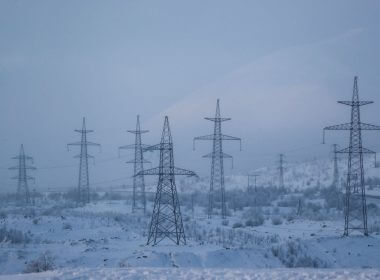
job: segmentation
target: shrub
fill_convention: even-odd
[[[272,224],[275,225],[281,225],[283,222],[281,218],[282,217],[275,216],[277,217],[273,217],[272,220]]]
[[[237,223],[234,223],[232,227],[235,228],[242,228],[243,226],[243,224],[239,222],[235,222]]]
[[[245,224],[247,226],[251,227],[263,225],[265,220],[263,216],[259,214],[260,215],[258,215],[252,219],[247,220]]]
[[[64,223],[62,227],[63,230],[72,230],[72,225],[69,223]]]
[[[10,229],[8,230],[4,225],[0,230],[0,243],[3,242],[9,242],[13,244],[22,244],[29,243],[31,238],[30,238],[29,234],[25,233],[22,232],[22,231],[14,229]]]
[[[54,259],[51,255],[50,252],[47,251],[42,254],[35,260],[33,260],[29,263],[24,271],[26,273],[31,273],[42,272],[52,270],[54,269]]]

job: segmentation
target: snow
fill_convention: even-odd
[[[189,269],[183,268],[179,269],[157,268],[143,268],[103,269],[92,269],[66,270],[54,271],[37,274],[10,275],[4,276],[0,276],[0,280],[26,280],[59,279],[63,280],[86,279],[98,280],[102,279],[131,279],[138,280],[149,279],[172,280],[219,279],[235,279],[285,280],[289,279],[298,280],[306,280],[310,279],[327,280],[333,279],[338,280],[343,280],[380,279],[380,270],[331,270],[289,269],[261,269],[257,270],[247,269]]]

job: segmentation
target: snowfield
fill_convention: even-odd
[[[277,280],[286,280],[290,279],[295,280],[328,280],[332,279],[337,280],[357,280],[380,279],[380,270],[342,270],[302,269],[260,269],[256,270],[242,269],[188,269],[146,268],[126,268],[124,269],[91,269],[68,270],[54,271],[36,274],[29,274],[0,276],[0,280],[36,280],[49,279],[54,280],[58,279],[65,280],[76,280],[80,279],[103,280],[122,279],[135,280],[151,279],[162,280],[177,280],[214,279],[222,280],[226,279]]]
[[[343,210],[339,192],[331,187],[331,172],[325,172],[331,163],[327,161],[313,161],[287,167],[286,176],[286,189],[277,188],[270,183],[270,176],[262,177],[256,194],[246,192],[246,176],[231,176],[226,179],[227,189],[228,217],[225,221],[221,219],[217,208],[212,219],[207,219],[207,177],[197,182],[182,180],[178,183],[179,189],[189,190],[180,192],[181,209],[187,241],[186,246],[177,246],[170,242],[163,242],[155,246],[146,246],[148,227],[153,206],[153,196],[149,195],[146,215],[141,212],[131,213],[131,197],[112,190],[95,193],[93,202],[78,208],[67,193],[41,193],[34,206],[22,207],[16,205],[11,197],[4,196],[0,205],[0,279],[176,279],[380,279],[380,184],[380,180],[376,173],[380,169],[373,169],[373,176],[366,189],[373,196],[368,199],[368,221],[370,236],[366,237],[359,232],[353,233],[348,237],[343,238]]]

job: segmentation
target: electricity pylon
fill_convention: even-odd
[[[214,205],[214,192],[217,187],[221,190],[221,213],[222,219],[225,219],[227,215],[226,200],[225,195],[224,172],[223,159],[228,158],[232,159],[232,156],[224,153],[222,146],[223,140],[235,140],[240,141],[240,151],[241,149],[241,139],[237,137],[230,136],[222,134],[221,123],[232,119],[226,118],[221,117],[220,112],[219,99],[217,99],[215,118],[210,118],[206,117],[205,119],[214,122],[214,133],[210,135],[195,137],[193,140],[193,149],[195,149],[195,140],[213,140],[213,151],[203,157],[212,159],[211,171],[210,184],[209,196],[208,211],[208,218],[211,219]]]
[[[336,188],[338,189],[339,187],[339,177],[338,160],[338,146],[337,144],[333,144],[333,151],[334,155],[333,160],[334,163],[333,168],[333,180],[332,185]]]
[[[282,189],[285,187],[284,182],[284,162],[285,164],[284,155],[282,154],[279,155],[279,160],[278,164],[279,164],[278,168],[279,172],[279,188]]]
[[[18,180],[17,189],[17,198],[18,204],[23,205],[27,205],[31,204],[31,199],[28,184],[28,180],[34,180],[34,177],[28,176],[27,174],[27,170],[35,170],[36,168],[32,166],[27,165],[28,160],[29,161],[33,164],[33,158],[29,156],[25,155],[23,144],[21,144],[20,151],[19,155],[15,157],[11,158],[18,160],[18,165],[10,168],[8,169],[13,170],[17,170],[18,174],[17,176],[11,178],[13,179],[17,179]]]
[[[140,125],[139,115],[137,116],[136,129],[134,130],[128,130],[128,132],[135,134],[135,144],[123,146],[119,147],[119,149],[134,149],[134,159],[126,163],[134,163],[133,190],[132,213],[139,209],[142,209],[144,214],[146,210],[146,203],[145,184],[144,175],[136,175],[140,172],[144,170],[144,163],[149,163],[149,161],[145,160],[143,154],[143,149],[148,146],[143,144],[142,145],[141,134],[149,132],[146,130],[141,130]]]
[[[90,202],[90,188],[89,177],[88,158],[94,158],[93,156],[88,154],[88,146],[96,146],[100,147],[100,144],[95,143],[87,141],[87,134],[93,132],[93,130],[86,130],[86,121],[83,116],[82,126],[82,130],[73,130],[81,134],[81,141],[68,144],[67,147],[74,146],[80,146],[80,154],[74,157],[80,159],[79,170],[77,201],[78,205],[82,206]]]
[[[376,152],[362,147],[362,130],[380,130],[380,126],[362,123],[360,117],[360,106],[361,106],[373,103],[372,101],[360,101],[357,82],[358,78],[355,76],[354,81],[352,101],[338,101],[338,103],[351,106],[351,122],[343,124],[325,127],[323,131],[323,144],[324,142],[325,130],[350,130],[350,143],[348,148],[337,151],[337,153],[348,153],[348,167],[345,197],[345,217],[344,236],[348,236],[351,231],[358,230],[363,231],[364,235],[368,236],[367,217],[367,212],[365,188],[363,158],[363,154],[368,153],[372,154]]]
[[[250,183],[250,178],[253,177],[254,177],[254,191],[256,194],[257,190],[257,177],[261,176],[257,174],[248,174],[247,176],[248,180],[247,185],[247,191],[248,193],[252,193],[253,192],[252,187]]]
[[[152,151],[156,150],[160,151],[160,158],[159,167],[148,169],[140,172],[136,175],[157,175],[159,176],[153,212],[149,229],[147,245],[156,245],[164,239],[167,238],[171,240],[178,245],[182,244],[186,244],[186,239],[182,219],[175,181],[175,175],[197,176],[194,172],[175,167],[174,165],[173,144],[167,115],[165,117],[164,125],[160,144],[150,146],[144,149],[144,151]]]

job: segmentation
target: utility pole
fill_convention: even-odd
[[[33,165],[33,158],[29,156],[25,155],[24,148],[23,144],[21,144],[20,151],[18,156],[12,158],[12,159],[16,159],[18,161],[18,165],[14,167],[8,168],[11,170],[17,170],[18,174],[17,176],[11,178],[18,180],[17,189],[17,198],[18,204],[23,205],[30,205],[31,203],[31,199],[28,184],[28,180],[34,180],[34,177],[28,176],[27,174],[27,170],[35,170],[36,168],[32,166],[27,165],[28,161],[32,163]]]
[[[278,168],[279,172],[279,187],[280,189],[284,189],[285,185],[284,187],[284,162],[285,164],[284,158],[284,154],[280,154],[279,157],[279,164]]]
[[[182,244],[185,245],[186,241],[180,208],[175,181],[175,175],[196,176],[194,172],[176,167],[174,166],[173,143],[167,115],[165,118],[163,130],[160,144],[150,146],[144,149],[144,151],[152,151],[156,150],[160,151],[160,158],[159,167],[148,169],[140,172],[136,175],[158,175],[159,177],[156,194],[153,212],[149,229],[147,245],[156,245],[164,239],[167,238],[171,240],[178,245]]]
[[[139,116],[137,116],[136,129],[134,130],[128,130],[128,132],[135,134],[135,144],[119,147],[119,149],[134,149],[134,159],[126,163],[134,163],[133,189],[133,193],[132,212],[133,213],[138,209],[142,209],[145,215],[146,209],[146,203],[145,184],[144,175],[136,175],[140,172],[144,170],[144,163],[150,163],[144,159],[143,152],[143,148],[146,148],[148,146],[142,144],[141,134],[149,132],[146,130],[141,130]]]
[[[336,152],[339,153],[348,153],[348,167],[345,197],[345,217],[344,236],[348,236],[351,231],[357,230],[361,230],[366,237],[368,235],[367,216],[367,210],[365,188],[364,170],[363,161],[363,154],[367,153],[374,154],[375,152],[362,147],[362,130],[380,130],[380,126],[373,125],[361,122],[360,115],[360,106],[361,106],[373,103],[372,101],[359,101],[358,85],[357,82],[358,78],[355,76],[354,81],[352,101],[338,101],[338,103],[351,106],[351,121],[348,123],[325,127],[323,131],[323,144],[324,142],[325,130],[350,130],[350,143],[348,148]]]
[[[86,121],[84,117],[83,118],[82,125],[82,129],[74,131],[81,134],[81,141],[68,144],[68,148],[71,146],[80,146],[80,154],[74,157],[80,159],[79,169],[78,188],[78,192],[77,203],[82,206],[90,202],[90,188],[89,177],[88,158],[94,158],[93,156],[88,154],[88,146],[96,146],[100,147],[100,144],[95,143],[87,141],[87,134],[93,132],[93,130],[86,130]]]
[[[195,140],[209,140],[213,141],[213,151],[203,157],[212,159],[211,171],[210,184],[209,196],[208,213],[208,218],[211,219],[214,205],[214,194],[215,188],[219,188],[221,191],[221,213],[222,219],[226,219],[227,213],[225,193],[224,174],[223,158],[232,158],[232,156],[224,153],[222,146],[223,140],[235,140],[240,141],[240,151],[241,149],[241,139],[237,137],[230,136],[222,134],[221,123],[232,119],[226,118],[221,117],[220,113],[219,98],[217,101],[215,117],[211,118],[204,118],[207,120],[214,122],[214,133],[210,135],[195,137],[193,141],[193,147],[195,150]]]

